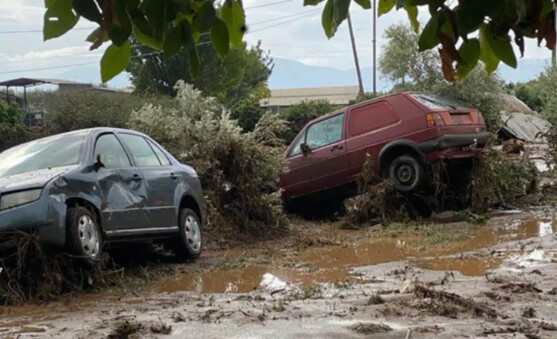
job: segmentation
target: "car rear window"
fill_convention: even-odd
[[[441,109],[448,110],[452,110],[469,107],[470,106],[461,101],[451,97],[432,94],[426,93],[412,93],[411,96],[425,106],[431,109],[435,109],[436,110]]]

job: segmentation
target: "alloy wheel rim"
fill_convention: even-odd
[[[99,254],[100,248],[100,235],[96,226],[92,218],[84,214],[79,220],[78,226],[78,231],[81,244],[84,253],[90,257],[95,258]]]
[[[194,216],[188,215],[185,220],[184,225],[184,229],[186,240],[189,244],[190,248],[196,252],[199,252],[201,247],[201,234],[198,220]]]

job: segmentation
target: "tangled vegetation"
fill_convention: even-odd
[[[345,204],[346,208],[346,214],[344,218],[344,225],[351,226],[361,224],[374,220],[387,222],[398,216],[403,215],[403,206],[392,182],[384,179],[377,174],[374,163],[368,153],[362,171],[358,179],[359,194],[356,196],[347,200]]]
[[[485,213],[489,207],[497,205],[502,206],[508,206],[516,203],[517,198],[533,193],[537,190],[539,179],[539,173],[536,168],[529,159],[527,154],[521,155],[514,155],[506,154],[496,151],[489,151],[477,159],[471,176],[470,205],[471,210],[475,213]]]
[[[278,177],[281,169],[281,149],[274,146],[281,141],[277,138],[285,128],[285,123],[275,117],[266,116],[256,125],[253,132],[243,133],[236,120],[231,119],[230,114],[215,98],[203,97],[200,91],[183,82],[178,82],[176,100],[177,108],[166,109],[148,104],[132,114],[129,125],[131,128],[145,132],[158,141],[182,162],[193,166],[198,173],[210,207],[209,225],[206,232],[223,239],[223,231],[227,231],[235,237],[248,234],[252,236],[263,237],[272,232],[284,232],[287,228],[287,221],[283,210],[280,192],[268,193],[263,189],[264,183],[274,183]]]

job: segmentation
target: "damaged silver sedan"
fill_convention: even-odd
[[[37,231],[43,244],[67,249],[76,255],[91,259],[99,258],[105,244],[116,242],[161,240],[170,245],[179,256],[185,259],[196,259],[202,251],[201,229],[206,217],[206,206],[197,174],[191,167],[181,164],[157,143],[146,135],[134,131],[109,128],[96,128],[57,135],[23,144],[0,153],[0,232],[12,230]]]

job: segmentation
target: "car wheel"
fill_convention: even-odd
[[[203,247],[201,229],[201,223],[198,215],[193,210],[185,208],[180,211],[180,237],[174,247],[174,251],[178,257],[184,260],[192,260],[196,259],[200,256]]]
[[[423,187],[426,179],[426,175],[425,170],[421,163],[415,158],[409,155],[401,155],[393,160],[389,168],[389,176],[393,182],[396,188],[399,192],[406,193],[416,192]]]
[[[94,261],[100,259],[102,252],[102,238],[99,226],[92,212],[83,207],[73,207],[68,209],[67,218],[68,241],[70,251],[74,254],[83,258],[92,263]]]

